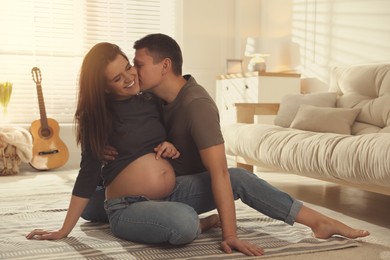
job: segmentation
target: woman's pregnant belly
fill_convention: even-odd
[[[149,153],[137,159],[131,163],[125,168],[122,171],[110,184],[106,189],[106,198],[109,199],[127,196],[144,196],[150,199],[161,199],[169,195],[175,187],[175,173],[170,163],[166,160],[162,158],[156,159],[154,153]]]

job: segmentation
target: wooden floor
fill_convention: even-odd
[[[390,247],[390,196],[364,191],[314,179],[295,175],[270,172],[257,172],[258,176],[262,178],[281,190],[285,191],[294,197],[308,204],[313,208],[344,222],[349,225],[358,228],[367,229],[372,235],[372,239],[378,240],[383,244]]]

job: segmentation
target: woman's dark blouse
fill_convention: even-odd
[[[125,167],[138,158],[148,153],[154,153],[153,149],[167,138],[164,127],[162,123],[160,108],[158,99],[150,94],[141,94],[122,101],[113,101],[113,110],[115,114],[113,122],[113,131],[109,138],[109,144],[117,149],[118,153],[115,160],[111,161],[102,168],[99,159],[93,155],[88,142],[88,138],[84,138],[84,143],[81,156],[80,170],[75,183],[72,194],[79,197],[90,198],[93,194],[102,177],[105,186],[109,185],[112,181]],[[87,127],[95,127],[91,125]]]

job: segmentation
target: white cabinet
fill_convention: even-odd
[[[226,78],[217,80],[216,98],[216,102],[219,110],[220,116],[220,121],[222,126],[234,122],[236,117],[236,109],[233,103],[253,103],[257,102],[258,98],[258,89],[257,84],[253,81],[253,77],[249,78],[243,77],[229,77],[232,75],[226,75]]]
[[[300,93],[301,84],[300,79],[300,74],[291,73],[267,72],[243,74],[231,74],[218,76],[216,82],[216,103],[219,109],[221,126],[231,124],[236,122],[236,109],[233,103],[280,103],[282,97],[287,94],[294,93],[296,94]],[[273,118],[269,118],[266,123],[273,123]]]

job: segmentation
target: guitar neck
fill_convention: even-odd
[[[44,100],[43,96],[42,87],[40,83],[36,83],[37,92],[39,105],[40,114],[41,128],[44,129],[48,129],[48,122],[45,107]]]

